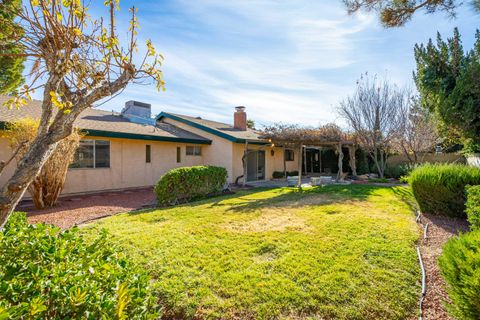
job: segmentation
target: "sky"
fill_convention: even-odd
[[[405,27],[392,29],[382,28],[375,13],[347,14],[341,0],[297,0],[164,0],[160,1],[122,1],[118,19],[120,33],[123,24],[128,22],[128,9],[133,3],[138,9],[140,43],[150,38],[165,58],[163,66],[166,88],[166,92],[157,92],[154,85],[129,85],[121,94],[102,105],[102,109],[120,111],[127,100],[135,100],[150,103],[154,114],[164,111],[202,117],[224,122],[232,122],[234,107],[240,105],[246,106],[248,118],[255,120],[258,126],[279,122],[315,126],[331,122],[342,123],[335,111],[339,101],[354,92],[356,80],[365,72],[387,78],[400,86],[412,85],[412,75],[415,65],[413,50],[415,43],[425,43],[439,31],[445,37],[450,36],[455,26],[459,28],[465,48],[471,48],[480,16],[466,6],[460,9],[456,19],[451,19],[442,13],[431,15],[419,13]]]

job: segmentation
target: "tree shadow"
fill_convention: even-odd
[[[222,207],[229,207],[226,211],[239,212],[247,212],[256,210],[265,207],[287,206],[294,207],[299,207],[309,205],[316,205],[339,202],[366,200],[373,192],[384,187],[369,185],[328,185],[328,186],[308,188],[300,190],[297,188],[260,188],[253,191],[245,191],[239,192],[236,196],[240,200],[234,203],[227,201],[229,199],[220,199],[211,203],[209,208]],[[261,192],[278,189],[278,195],[268,197],[264,198],[258,197]],[[317,197],[318,201],[312,200]]]

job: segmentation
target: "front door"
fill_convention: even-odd
[[[264,180],[265,178],[265,151],[261,150],[248,150],[247,157],[247,181],[251,181]]]

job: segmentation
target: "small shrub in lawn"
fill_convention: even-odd
[[[466,213],[470,224],[472,229],[480,229],[480,184],[475,186],[467,186],[466,191],[466,195],[467,199],[466,204]]]
[[[191,167],[183,167],[174,169],[169,171],[159,179],[155,187],[155,191],[159,205],[167,205],[179,202],[186,202],[191,200],[198,199],[214,194],[219,194],[223,189],[227,181],[227,172],[225,168],[213,166],[195,166]]]
[[[445,164],[427,164],[419,167],[412,171],[408,179],[410,186],[412,187],[413,193],[422,211],[433,214],[450,216],[465,217],[465,189],[466,185],[473,185],[480,184],[480,168],[461,165]]]
[[[105,232],[90,241],[83,238],[76,228],[62,232],[59,228],[45,224],[27,225],[25,213],[15,213],[0,233],[0,319],[152,319],[158,316],[155,311],[156,307],[156,300],[150,292],[149,279],[146,272],[130,262],[117,248],[108,241]]]
[[[452,303],[448,306],[448,310],[456,319],[479,319],[480,311],[480,277],[479,273],[480,267],[480,230],[476,230],[450,239],[444,247],[441,257],[439,259],[439,263],[442,274],[447,283],[447,290]]]
[[[282,171],[275,171],[272,173],[272,177],[275,179],[280,179],[285,177],[284,172]]]

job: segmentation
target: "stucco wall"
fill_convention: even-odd
[[[98,168],[92,169],[88,168],[74,169],[69,169],[63,194],[91,192],[103,190],[121,189],[147,186],[151,186],[158,180],[160,176],[170,169],[182,166],[187,166],[200,165],[204,164],[203,156],[187,156],[185,148],[187,144],[180,143],[160,142],[154,141],[92,137],[88,137],[88,139],[110,140],[110,168]],[[5,139],[0,139],[0,159],[7,159],[11,152]],[[13,162],[0,177],[0,185],[3,185],[13,172],[15,164]],[[151,163],[146,163],[145,150],[147,144],[151,145]],[[176,148],[181,146],[181,163],[176,163]],[[202,152],[210,147],[207,145],[202,145]]]
[[[206,138],[212,140],[212,144],[207,147],[209,148],[204,148],[203,156],[203,160],[205,165],[211,165],[223,167],[227,169],[228,175],[228,182],[234,182],[235,176],[236,178],[233,168],[233,147],[234,143],[225,139],[221,138],[217,136],[196,128],[172,119],[165,118],[164,122],[170,123],[176,126]],[[240,164],[241,162],[241,156],[240,158]]]

